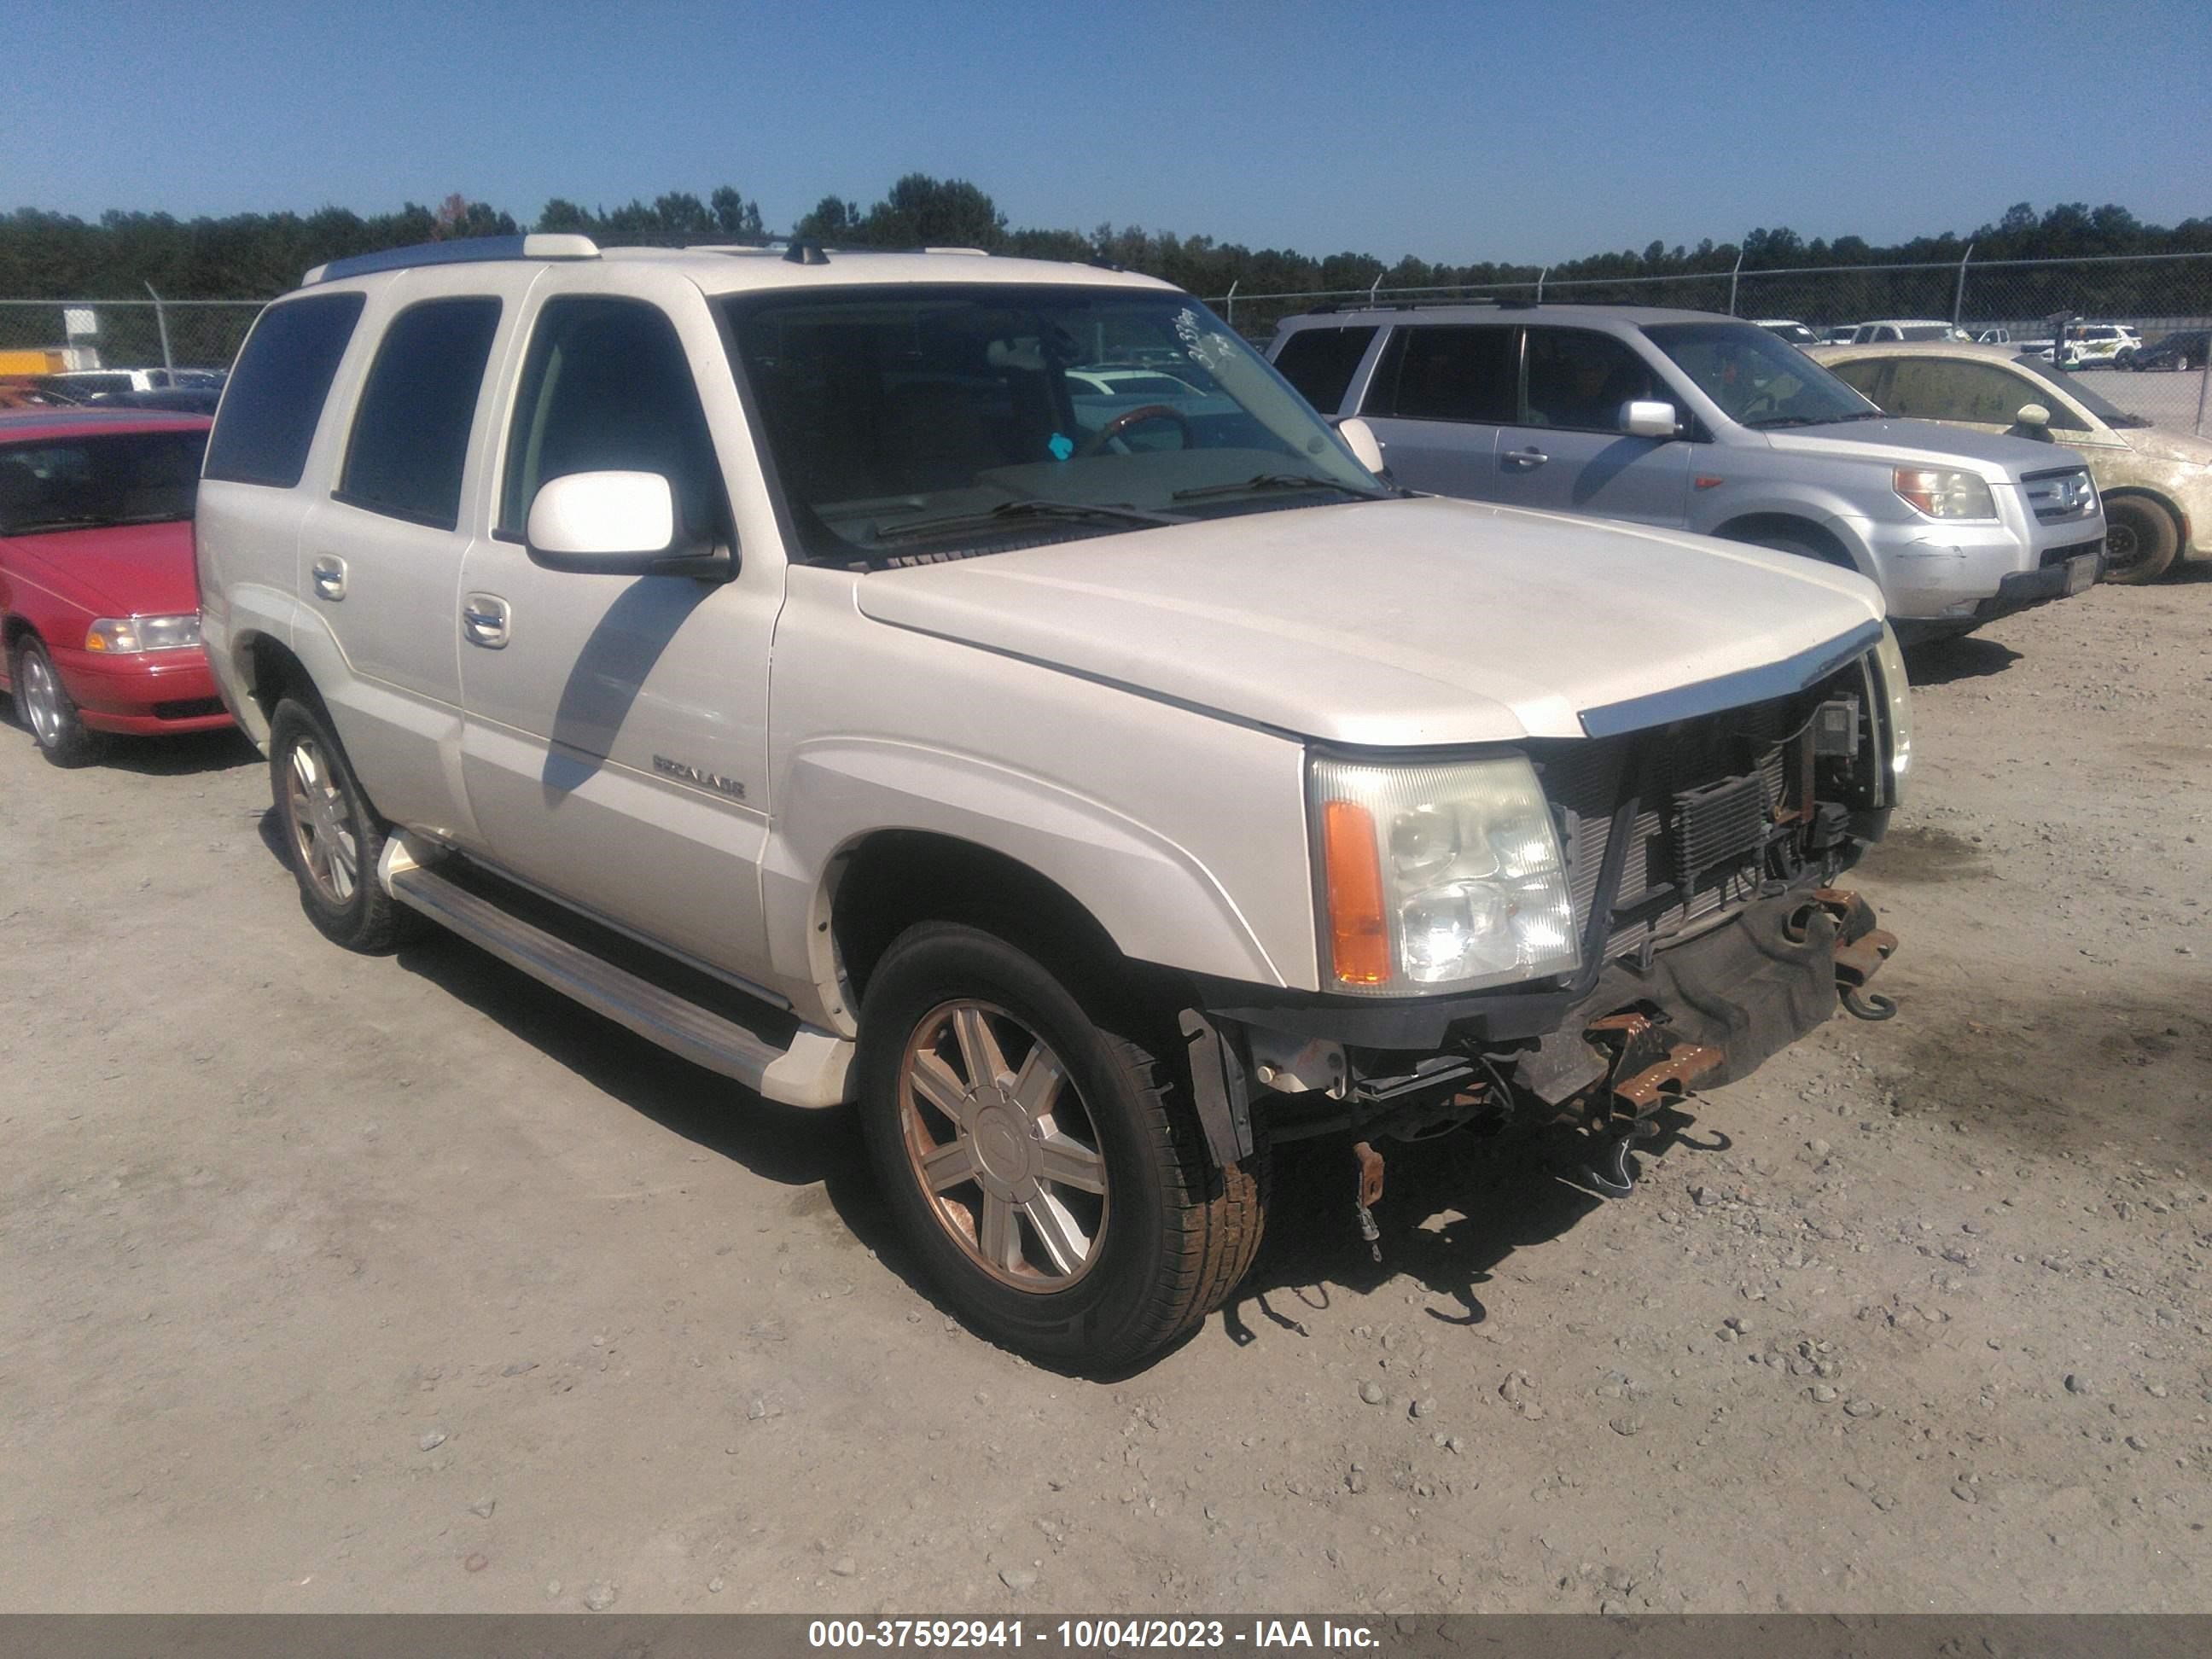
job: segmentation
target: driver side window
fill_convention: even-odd
[[[655,307],[635,300],[566,295],[548,301],[538,317],[508,434],[499,523],[501,535],[519,541],[525,533],[531,502],[545,483],[569,473],[605,471],[650,471],[668,478],[683,526],[727,543],[731,522],[709,431],[684,349],[671,320]]]

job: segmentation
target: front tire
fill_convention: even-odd
[[[2179,550],[2179,529],[2170,514],[2154,502],[2139,496],[2124,495],[2105,501],[2107,530],[2104,581],[2123,585],[2146,585],[2166,574]]]
[[[385,954],[400,943],[411,915],[395,904],[376,878],[387,829],[374,811],[322,711],[289,696],[278,702],[270,721],[270,758],[272,794],[287,858],[301,888],[302,908],[320,932],[343,948],[367,954]]]
[[[52,764],[73,769],[96,759],[104,744],[103,736],[84,726],[76,704],[64,687],[47,650],[37,635],[27,634],[16,645],[12,665],[12,682],[18,715],[31,732],[42,754]]]
[[[1217,1169],[1165,1039],[1098,997],[1095,1015],[1061,980],[1007,940],[963,925],[927,921],[899,936],[873,970],[863,1006],[858,1083],[862,1128],[888,1207],[933,1283],[969,1326],[1000,1345],[1048,1363],[1110,1372],[1138,1365],[1182,1338],[1224,1299],[1256,1255],[1264,1221],[1265,1156]]]

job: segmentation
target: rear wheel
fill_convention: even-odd
[[[1264,1218],[1264,1156],[1221,1170],[1210,1163],[1202,1131],[1163,1040],[1102,1001],[1096,1017],[1064,982],[1006,939],[963,925],[927,921],[894,941],[872,975],[863,1010],[859,1090],[864,1133],[890,1211],[944,1297],[977,1331],[1012,1349],[1051,1362],[1111,1371],[1139,1363],[1182,1337],[1225,1297],[1255,1255]]]
[[[2105,507],[2107,526],[2104,580],[2122,585],[2139,585],[2155,580],[2170,568],[2179,549],[2179,529],[2171,515],[2157,503],[2140,496],[2106,498]]]
[[[386,837],[386,826],[374,814],[322,711],[289,696],[277,703],[270,721],[270,759],[272,793],[288,860],[299,883],[303,908],[324,935],[348,949],[373,955],[386,951],[400,942],[411,915],[395,904],[379,884],[376,872]]]
[[[35,635],[27,634],[17,644],[13,658],[12,678],[18,712],[47,761],[67,769],[81,766],[95,758],[103,745],[103,737],[83,726],[76,707],[62,684],[47,650]]]

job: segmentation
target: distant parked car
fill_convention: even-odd
[[[1820,343],[1823,337],[1801,321],[1789,319],[1754,319],[1754,325],[1762,328],[1792,344],[1802,347]]]
[[[153,410],[214,416],[222,397],[220,387],[200,385],[182,385],[145,391],[101,392],[88,399],[86,407]]]
[[[2212,349],[2212,331],[2198,329],[2175,331],[2136,350],[2124,360],[2116,360],[2119,366],[2137,371],[2159,370],[2188,371],[2203,368]]]
[[[1822,349],[1811,355],[1893,415],[2018,435],[2055,439],[2086,458],[2104,502],[2106,523],[2106,580],[2129,584],[2151,581],[2166,572],[2178,556],[2212,558],[2212,441],[2125,412],[2065,372],[2008,349],[1939,343]]]
[[[2012,343],[2012,338],[2008,329],[2002,326],[1991,326],[1984,328],[1973,335],[1974,343],[1984,345],[2005,345]]]
[[[2046,338],[2014,343],[2024,354],[2066,368],[2130,365],[2142,346],[2138,331],[2125,325],[2088,324],[2070,325],[2065,330],[2063,356],[2057,352],[2051,339]]]
[[[1091,395],[1176,399],[1206,396],[1199,388],[1174,375],[1148,368],[1090,367],[1066,370],[1066,374],[1071,396]]]
[[[201,646],[191,519],[210,422],[204,416],[123,410],[58,410],[0,416],[0,623],[8,649],[0,683],[12,692],[17,714],[49,760],[66,767],[92,759],[106,733],[156,734],[217,729],[230,725]]]
[[[1833,344],[1849,343],[1855,335],[1857,325],[1844,325],[1829,328],[1822,336],[1823,343]]]
[[[1850,337],[1852,344],[1905,341],[1966,339],[1965,332],[1952,324],[1938,319],[1893,319],[1864,322],[1856,326]]]

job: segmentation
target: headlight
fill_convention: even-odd
[[[1310,769],[1310,801],[1323,875],[1324,934],[1329,983],[1340,991],[1376,995],[1404,995],[1472,988],[1576,970],[1581,957],[1565,866],[1549,807],[1526,758],[1509,758],[1426,765],[1374,765],[1316,757]]]
[[[1899,468],[1893,471],[1893,489],[1897,494],[1915,509],[1929,517],[1942,519],[1992,519],[1996,516],[1993,495],[1987,482],[1977,473],[1945,469]]]
[[[83,647],[87,651],[111,653],[135,653],[199,647],[202,642],[199,616],[197,612],[175,615],[99,619],[90,625]]]
[[[1892,805],[1901,804],[1911,755],[1911,714],[1907,673],[1895,633],[1886,621],[1876,653],[1890,741],[1888,799]]]

